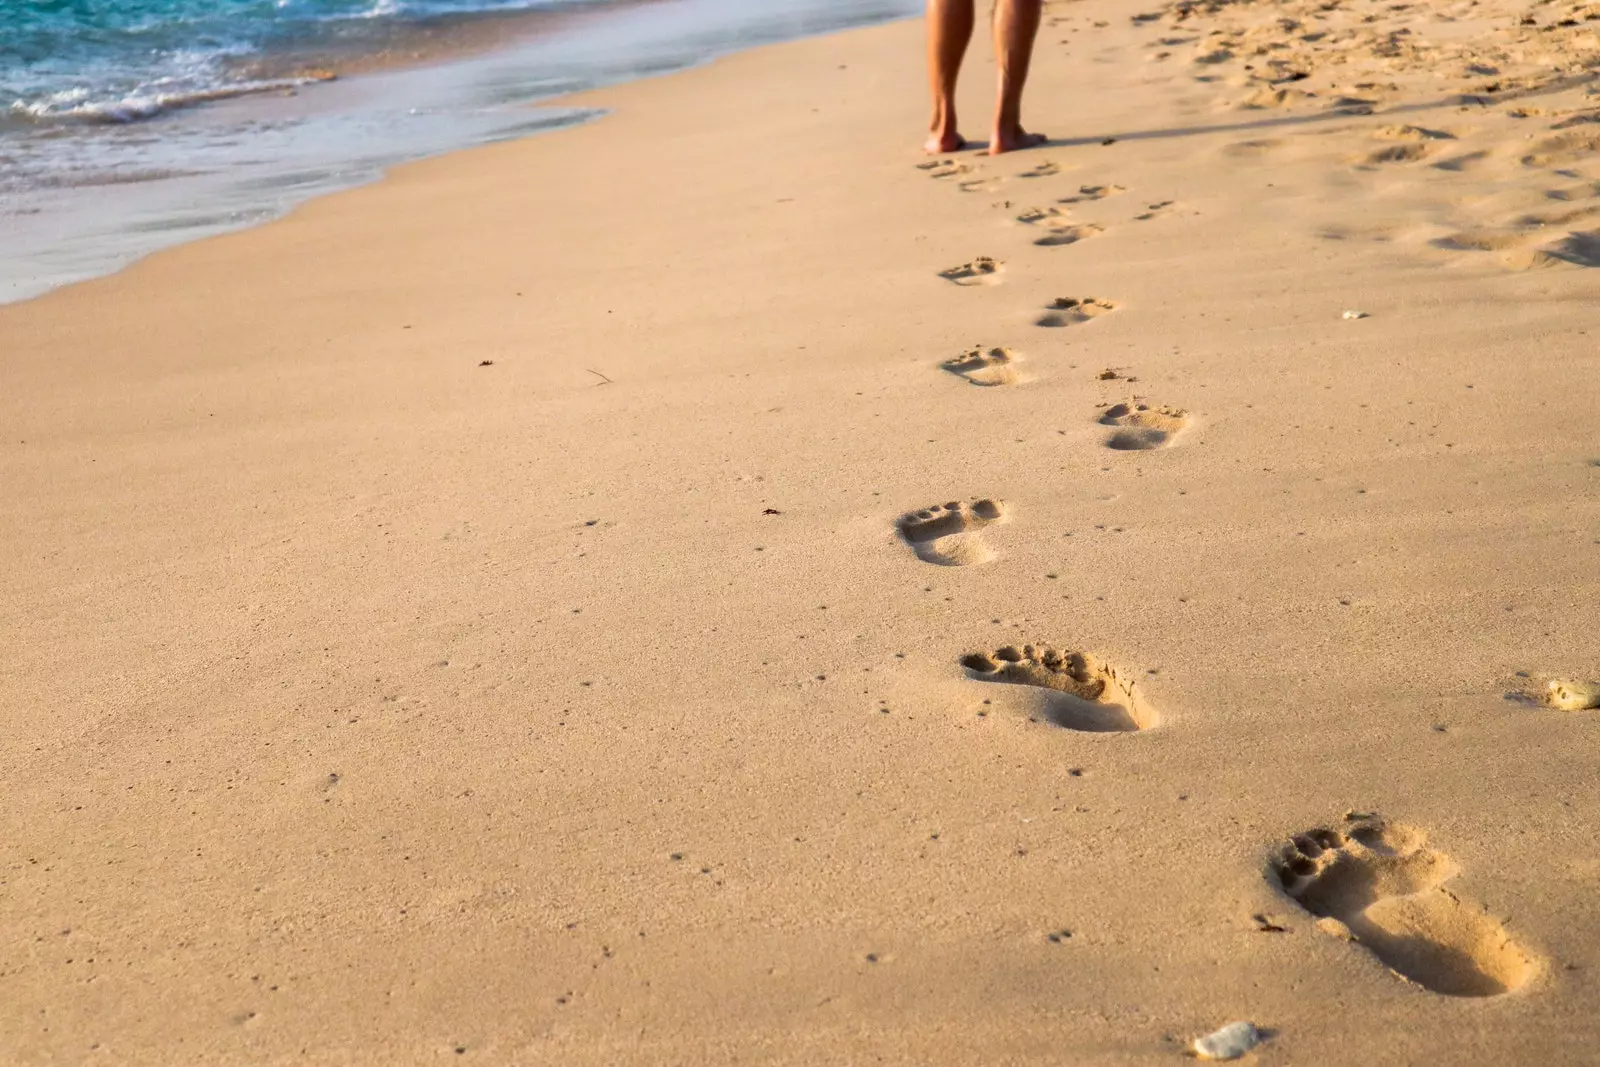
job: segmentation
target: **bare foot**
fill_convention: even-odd
[[[960,134],[954,131],[942,132],[934,131],[923,145],[924,152],[930,155],[939,155],[958,151],[966,146],[966,141]]]
[[[1046,135],[1038,133],[1029,133],[1019,128],[1007,133],[994,132],[988,150],[991,155],[1031,148],[1045,144],[1048,140]]]

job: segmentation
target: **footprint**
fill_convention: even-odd
[[[1461,232],[1436,239],[1432,243],[1435,247],[1455,251],[1503,251],[1515,248],[1526,243],[1532,235],[1526,232],[1485,230],[1474,230]]]
[[[1088,223],[1084,224],[1051,226],[1049,234],[1033,241],[1036,246],[1053,247],[1074,244],[1103,232],[1103,227],[1097,224]]]
[[[958,357],[942,362],[941,368],[962,378],[975,385],[986,386],[1014,385],[1021,380],[1016,366],[1021,360],[1014,352],[1000,347],[985,349],[980,346],[972,349]]]
[[[1600,148],[1600,133],[1569,131],[1548,139],[1535,146],[1534,151],[1522,157],[1520,162],[1525,166],[1539,168],[1553,168],[1590,160]]]
[[[1289,109],[1316,99],[1314,94],[1301,90],[1289,88],[1266,86],[1260,88],[1234,105],[1237,110]]]
[[[975,652],[961,657],[960,664],[972,676],[980,680],[1022,685],[1046,690],[1043,716],[1057,726],[1087,732],[1131,732],[1155,727],[1157,718],[1135,692],[1135,687],[1112,667],[1083,652],[1060,652],[1051,648],[1028,645],[1021,648],[1007,646],[991,653]]]
[[[1446,856],[1425,847],[1423,834],[1413,829],[1388,823],[1372,815],[1350,813],[1344,832],[1322,827],[1294,837],[1273,866],[1286,893],[1310,913],[1320,917],[1319,928],[1346,937],[1370,950],[1390,970],[1432,991],[1453,996],[1491,996],[1518,989],[1532,977],[1538,966],[1511,938],[1500,922],[1442,887],[1458,870]]]
[[[1438,140],[1456,140],[1456,135],[1447,131],[1409,125],[1388,125],[1375,130],[1373,134],[1374,138],[1380,140],[1402,142],[1422,142]]]
[[[1106,447],[1116,450],[1149,450],[1166,446],[1187,425],[1187,412],[1166,406],[1154,407],[1141,403],[1130,402],[1116,404],[1104,411],[1098,422],[1118,428],[1105,442]]]
[[[1060,166],[1054,162],[1046,160],[1038,163],[1029,169],[1020,173],[1018,177],[1027,178],[1035,178],[1052,176],[1060,172]]]
[[[964,286],[999,284],[998,276],[1003,265],[991,257],[983,256],[968,263],[939,272],[940,276],[956,284]]]
[[[903,515],[895,523],[902,537],[922,561],[943,566],[965,566],[986,563],[996,557],[979,532],[986,527],[1009,521],[1009,512],[1003,501],[980,499],[969,503],[951,502]]]
[[[1077,195],[1061,199],[1059,203],[1072,204],[1095,201],[1119,194],[1125,191],[1123,186],[1112,184],[1106,185],[1085,185],[1080,187]]]
[[[1424,143],[1402,143],[1392,145],[1372,152],[1365,157],[1365,163],[1369,165],[1383,165],[1387,164],[1416,162],[1432,154],[1428,145]]]
[[[952,159],[943,159],[916,164],[918,169],[926,171],[932,179],[943,179],[971,172],[971,168],[968,164]]]
[[[1133,217],[1137,221],[1147,221],[1159,217],[1176,202],[1169,200],[1149,204],[1146,211]]]
[[[1015,216],[1016,221],[1025,224],[1035,224],[1064,217],[1065,213],[1057,208],[1031,208]]]
[[[1090,297],[1080,298],[1058,297],[1048,307],[1044,315],[1037,319],[1035,325],[1043,327],[1064,327],[1084,323],[1116,309],[1117,305],[1110,301]]]

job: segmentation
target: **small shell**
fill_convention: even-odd
[[[1554,680],[1549,683],[1548,690],[1550,704],[1560,710],[1573,711],[1586,710],[1600,707],[1600,682],[1593,682],[1569,680]]]
[[[1359,320],[1369,317],[1367,313],[1359,310],[1344,310],[1342,318],[1346,320]]]
[[[1238,1021],[1229,1024],[1211,1034],[1194,1039],[1192,1049],[1195,1055],[1202,1060],[1223,1061],[1238,1059],[1259,1045],[1262,1040],[1261,1034],[1251,1022]]]

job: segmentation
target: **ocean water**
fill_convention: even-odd
[[[523,136],[598,117],[591,113],[537,104],[560,94],[681,69],[739,48],[911,15],[922,0],[0,0],[0,303],[112,271],[160,247],[267,220],[312,196],[372,180],[395,163],[490,141]],[[437,60],[414,66],[395,65],[397,54]],[[327,71],[369,71],[329,82]]]
[[[292,74],[265,77],[261,59],[301,52],[369,47],[387,38],[386,29],[450,16],[580,6],[597,0],[0,0],[0,122],[133,122],[167,110],[244,91],[294,85],[304,80]]]

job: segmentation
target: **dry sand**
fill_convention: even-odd
[[[1042,151],[921,168],[920,26],[912,22],[772,48],[583,99],[616,112],[591,126],[405,167],[380,185],[321,200],[270,226],[165,252],[117,275],[0,311],[5,823],[0,830],[0,1059],[7,1064],[1134,1064],[1179,1062],[1188,1039],[1239,1018],[1271,1031],[1256,1061],[1283,1064],[1587,1063],[1600,1054],[1600,712],[1559,712],[1536,699],[1547,679],[1600,676],[1596,263],[1600,261],[1600,101],[1589,91],[1597,22],[1566,4],[1183,3],[1051,5],[1028,118],[1058,141]],[[991,69],[980,51],[966,80],[969,133],[980,133]]]

